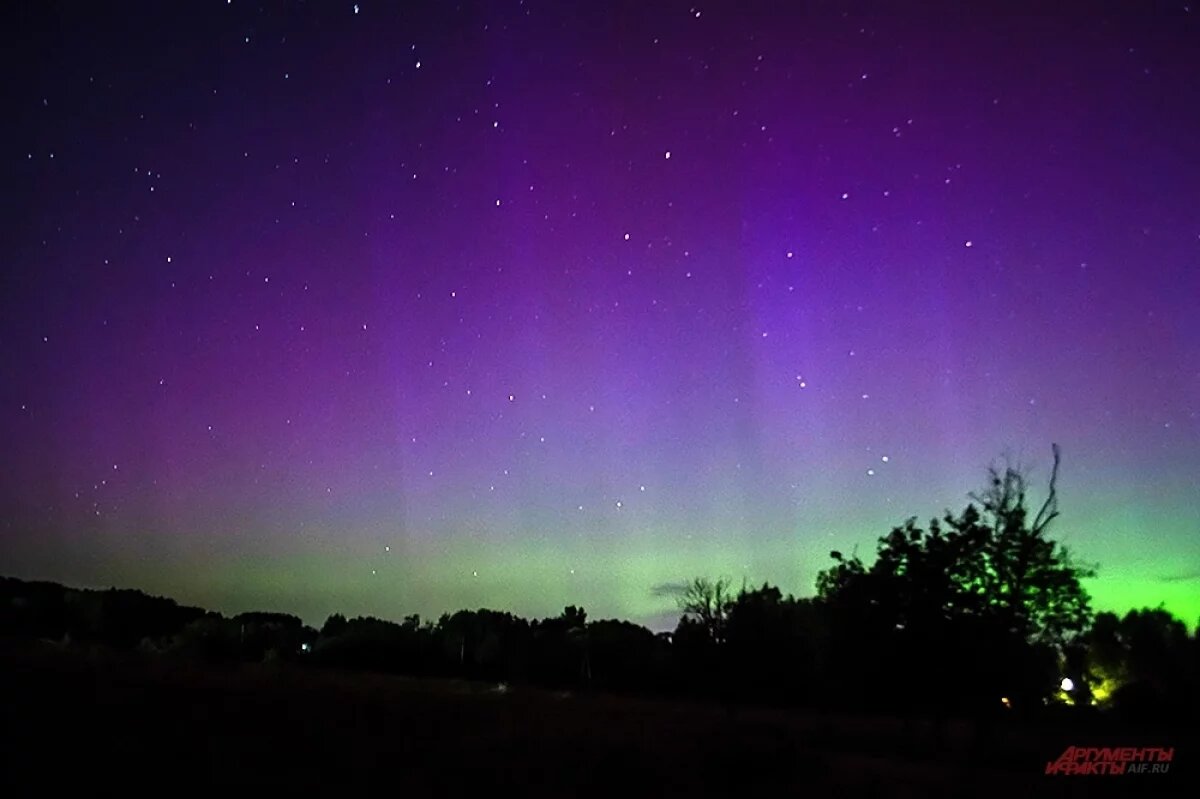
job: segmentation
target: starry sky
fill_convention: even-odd
[[[1101,573],[1087,584],[1099,609],[1163,604],[1193,624],[1200,615],[1200,156],[1200,10],[1181,2],[973,3],[381,2],[8,3],[4,7],[0,319],[0,573],[97,587],[132,586],[225,611],[290,611],[317,625],[332,611],[394,618],[484,606],[540,617],[578,603],[592,615],[673,627],[678,583],[699,574],[769,582],[806,596],[832,548],[869,554],[892,525],[963,507],[994,460],[1008,453],[1044,488],[1054,441],[1063,449],[1057,536]]]

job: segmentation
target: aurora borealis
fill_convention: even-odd
[[[1193,625],[1200,616],[1200,158],[1200,9],[1177,3],[891,3],[249,2],[206,2],[6,7],[3,264],[0,280],[0,574],[81,585],[134,587],[226,611],[281,609],[318,624],[331,611],[393,618],[484,606],[540,617],[570,604],[662,628],[676,617],[672,586],[691,576],[727,574],[807,596],[831,549],[869,553],[892,525],[962,507],[1005,451],[1029,465],[1043,491],[1054,441],[1064,449],[1056,536],[1101,571],[1087,586],[1100,610],[1163,604]]]

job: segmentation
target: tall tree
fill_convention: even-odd
[[[1010,465],[1003,470],[991,469],[989,484],[960,515],[947,512],[941,520],[932,519],[926,531],[912,518],[879,540],[876,561],[869,567],[858,557],[831,553],[836,565],[818,575],[818,595],[827,601],[846,602],[874,607],[898,628],[961,619],[985,621],[1026,640],[1058,645],[1085,629],[1090,619],[1089,597],[1080,580],[1094,575],[1094,568],[1077,563],[1066,548],[1046,535],[1048,526],[1058,516],[1057,479],[1061,453],[1054,446],[1054,467],[1046,500],[1032,517],[1028,504],[1028,480],[1024,471]]]
[[[1087,627],[1090,617],[1089,597],[1080,580],[1095,574],[1091,568],[1077,564],[1066,549],[1047,535],[1049,525],[1058,515],[1057,484],[1060,454],[1056,445],[1048,495],[1035,513],[1030,510],[1027,474],[1013,465],[990,470],[988,486],[959,514],[948,513],[923,528],[912,518],[879,540],[875,561],[868,566],[858,557],[831,552],[836,564],[818,576],[818,597],[837,616],[837,623],[878,642],[879,651],[926,664],[913,672],[931,691],[954,673],[944,661],[933,664],[928,652],[954,640],[957,668],[978,675],[992,686],[1000,680],[1032,695],[1050,690],[1055,652]]]
[[[1047,497],[1031,520],[1027,503],[1028,479],[1024,471],[1009,464],[1003,471],[991,468],[988,489],[971,497],[981,505],[980,518],[967,525],[960,517],[955,528],[979,536],[982,552],[976,564],[975,587],[1005,628],[1018,635],[1058,646],[1085,629],[1090,619],[1089,599],[1080,579],[1095,576],[1095,568],[1076,563],[1067,549],[1046,535],[1047,528],[1058,516],[1057,480],[1062,455],[1057,444],[1052,447],[1054,460]],[[974,526],[985,526],[987,530],[976,534]]]

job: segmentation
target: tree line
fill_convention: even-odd
[[[1013,466],[991,470],[986,487],[959,513],[947,513],[923,526],[910,518],[878,540],[873,560],[836,552],[817,579],[815,597],[796,598],[769,584],[736,586],[727,578],[696,577],[679,588],[680,619],[673,634],[659,634],[624,620],[590,620],[583,609],[570,605],[558,616],[531,621],[494,609],[462,610],[429,622],[413,614],[400,622],[333,614],[316,630],[290,614],[253,612],[229,617],[132,590],[75,590],[53,583],[0,578],[0,636],[89,645],[211,662],[288,661],[306,666],[535,685],[562,690],[601,690],[840,710],[937,714],[1111,712],[1132,716],[1195,718],[1200,707],[1200,634],[1161,608],[1094,614],[1081,580],[1096,573],[1047,534],[1058,513],[1057,483],[1059,455],[1057,448],[1048,493],[1036,510],[1030,503],[1027,475]]]

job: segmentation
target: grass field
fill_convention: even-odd
[[[970,723],[852,717],[610,696],[573,694],[473,683],[339,673],[288,666],[213,667],[165,659],[67,651],[48,645],[0,645],[4,742],[3,795],[54,795],[67,786],[85,787],[98,796],[190,793],[251,788],[270,792],[329,793],[345,789],[386,791],[391,796],[463,795],[508,797],[753,795],[866,797],[1061,796],[1188,794],[1194,786],[1196,732],[1134,729],[1095,723],[1032,727],[1004,720],[982,727]],[[1068,745],[1175,745],[1177,755],[1167,776],[1045,777],[1042,768]]]

